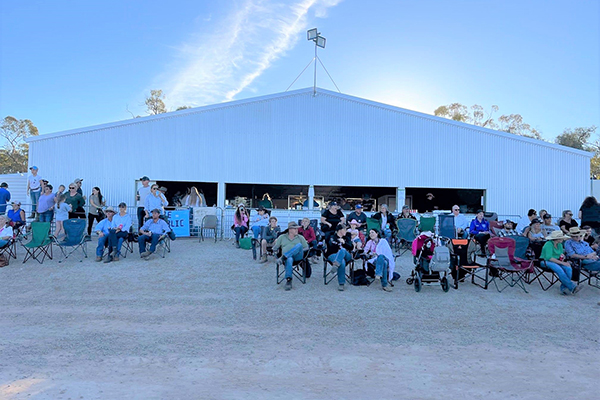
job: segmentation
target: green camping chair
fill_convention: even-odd
[[[381,221],[377,219],[367,217],[367,232],[371,230],[371,229],[375,229],[378,233],[381,229]]]
[[[435,231],[436,217],[425,217],[421,216],[420,218],[419,227],[420,232],[423,232],[428,231],[434,233],[435,233]]]
[[[24,263],[31,258],[37,260],[41,265],[47,256],[50,259],[52,259],[52,240],[50,235],[51,222],[31,222],[31,230],[32,238],[29,242],[22,245],[25,249],[27,253],[25,256],[23,263]]]

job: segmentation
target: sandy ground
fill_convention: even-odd
[[[231,243],[178,239],[165,259],[140,260],[137,252],[121,262],[108,264],[74,260],[61,264],[54,260],[43,263],[17,261],[0,270],[0,399],[428,399],[451,398],[480,399],[598,399],[600,290],[587,287],[576,296],[560,297],[557,286],[546,293],[532,284],[529,295],[516,288],[502,293],[467,285],[444,294],[439,286],[426,287],[418,294],[401,280],[390,294],[374,287],[350,287],[339,293],[335,284],[323,286],[321,263],[305,286],[294,280],[294,290],[285,293],[282,285],[275,285],[275,264],[258,265],[249,251],[234,249]],[[399,262],[404,279],[412,268],[409,256]]]

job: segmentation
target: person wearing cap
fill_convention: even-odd
[[[113,217],[115,229],[110,231],[110,239],[113,244],[113,248],[117,247],[113,255],[113,261],[119,261],[119,257],[121,256],[121,250],[123,242],[127,239],[130,229],[132,225],[132,220],[131,216],[127,212],[127,206],[123,201],[118,206],[119,212]]]
[[[38,174],[38,166],[33,166],[29,168],[31,173],[28,177],[27,188],[27,193],[30,197],[32,206],[31,207],[31,214],[29,218],[35,218],[36,216],[37,205],[41,194],[41,182],[42,178]]]
[[[550,233],[546,238],[547,241],[544,245],[541,252],[540,258],[545,260],[544,265],[555,273],[561,283],[560,292],[565,295],[574,294],[578,292],[581,287],[571,280],[572,276],[572,268],[570,263],[565,260],[563,241],[568,238],[559,229]]]
[[[74,181],[74,182],[76,186],[77,187],[76,192],[80,195],[85,199],[84,195],[83,197],[83,192],[82,188],[83,178],[76,178]]]
[[[137,206],[138,228],[142,226],[144,222],[144,218],[146,217],[145,206],[145,202],[147,197],[151,192],[151,188],[149,184],[150,179],[146,176],[142,176],[140,180],[143,186],[138,189],[136,194]]]
[[[111,231],[115,231],[115,224],[114,220],[115,210],[110,206],[105,209],[106,218],[97,223],[95,229],[98,235],[98,243],[96,251],[96,262],[102,261],[102,255],[105,247],[108,247],[108,253],[103,262],[107,263],[111,262],[113,258],[113,253],[116,249],[116,240],[111,240]]]
[[[367,226],[367,218],[363,211],[363,207],[360,203],[355,205],[355,210],[351,213],[348,215],[347,220],[351,220],[349,221],[355,220],[359,222],[360,224],[358,228],[359,230],[364,231],[366,230]]]
[[[438,209],[438,207],[435,200],[434,201],[435,197],[432,193],[428,193],[426,194],[425,207],[425,212],[433,212],[433,211]]]
[[[11,198],[11,194],[8,190],[8,185],[5,181],[0,184],[0,215],[2,215],[6,213],[7,205],[8,205]]]
[[[503,225],[503,229],[502,229],[498,231],[498,236],[500,237],[513,236],[519,236],[518,232],[514,229],[514,222],[509,219],[505,220]]]
[[[321,214],[321,229],[325,234],[326,240],[330,239],[329,238],[335,231],[336,226],[341,223],[344,224],[346,223],[346,219],[343,213],[338,206],[337,202],[333,201],[329,203],[329,207]]]
[[[577,227],[569,229],[569,235],[571,239],[566,241],[564,247],[565,247],[565,251],[568,257],[574,260],[580,260],[582,268],[591,271],[600,271],[600,262],[598,254],[594,251],[588,243],[583,240],[583,232]]]
[[[39,222],[52,222],[54,214],[55,196],[53,192],[53,186],[49,184],[43,187],[43,191],[41,196],[39,198],[38,203]]]
[[[156,250],[156,247],[161,237],[171,231],[169,225],[161,217],[161,213],[159,209],[152,209],[151,214],[152,218],[146,221],[139,231],[140,235],[138,238],[140,257],[146,259]],[[146,242],[150,242],[149,251],[146,251]]]
[[[150,194],[146,197],[145,202],[145,212],[146,218],[150,218],[150,214],[152,210],[157,209],[159,210],[161,218],[165,219],[164,212],[164,207],[168,205],[168,202],[165,197],[163,193],[159,190],[159,186],[156,184],[152,184]]]
[[[403,205],[401,212],[398,215],[397,219],[412,219],[416,221],[417,219],[411,212],[410,214],[410,209],[408,205]]]
[[[460,208],[458,205],[454,205],[451,210],[454,217],[454,224],[457,238],[468,238],[468,231],[469,223],[467,219],[464,215],[460,213]]]
[[[265,208],[260,205],[257,210],[257,214],[251,219],[251,228],[255,239],[258,239],[261,235],[263,228],[269,225],[270,217]]]
[[[527,216],[522,217],[519,221],[516,228],[518,233],[521,235],[525,236],[524,230],[530,226],[532,220],[537,217],[537,211],[533,209],[529,209]]]
[[[280,227],[277,224],[277,218],[273,216],[269,218],[269,224],[263,228],[261,235],[262,238],[260,242],[261,243],[262,257],[260,261],[262,263],[267,263],[267,246],[271,245],[271,247],[279,235],[281,231]]]
[[[393,234],[397,230],[397,226],[393,214],[388,211],[388,205],[384,204],[379,205],[380,211],[374,214],[372,218],[380,221],[381,225],[381,230],[384,234],[387,241],[389,241]]]
[[[288,223],[288,229],[276,239],[273,247],[273,251],[276,252],[281,248],[282,255],[278,262],[285,265],[285,276],[286,280],[285,289],[287,291],[292,289],[293,265],[294,261],[300,261],[303,257],[303,252],[309,249],[309,245],[302,235],[298,233],[299,226],[296,222],[292,221]]]
[[[559,227],[553,223],[552,219],[552,215],[548,213],[545,213],[542,219],[543,221],[541,228],[544,234],[544,236],[549,236],[551,232],[555,231],[556,230],[560,230],[560,227]]]
[[[351,235],[347,232],[345,224],[340,223],[336,226],[335,233],[329,237],[325,253],[325,257],[332,263],[334,269],[337,269],[337,275],[339,287],[338,290],[343,291],[345,282],[345,269],[346,265],[352,258],[351,252],[354,246],[352,242]]]
[[[25,211],[21,209],[21,202],[17,201],[13,201],[11,204],[13,208],[7,212],[7,217],[10,219],[12,227],[16,230],[25,225],[26,221],[26,216]]]
[[[473,237],[481,246],[481,254],[484,255],[486,254],[486,248],[487,242],[490,237],[490,226],[488,221],[484,217],[484,210],[478,210],[475,218],[470,222],[469,232]]]

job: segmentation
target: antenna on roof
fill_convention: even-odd
[[[317,76],[317,61],[319,62],[338,91],[341,93],[337,85],[333,79],[318,56],[317,51],[319,47],[324,49],[326,44],[326,38],[319,33],[317,28],[314,28],[307,31],[307,40],[315,42],[315,54],[313,58],[296,78],[288,87],[286,90],[286,93],[300,77],[310,65],[310,64],[314,62],[314,75],[313,96],[316,96]]]

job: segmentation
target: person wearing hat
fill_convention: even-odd
[[[146,221],[139,231],[140,235],[138,238],[140,257],[146,260],[152,254],[153,254],[159,241],[161,236],[171,232],[169,225],[161,217],[161,211],[158,209],[152,209],[151,214],[152,218]],[[149,251],[146,251],[146,243],[150,241]]]
[[[544,241],[546,236],[542,230],[541,223],[541,219],[536,218],[531,221],[529,228],[524,231],[524,235],[532,242],[540,242]]]
[[[503,225],[503,229],[502,229],[498,231],[498,236],[500,237],[513,236],[519,236],[518,232],[514,229],[514,222],[509,219],[505,220]]]
[[[77,188],[76,187],[76,192],[80,195],[85,198],[83,195],[82,185],[83,181],[83,178],[76,178],[74,181],[75,184]]]
[[[567,295],[576,293],[582,288],[571,280],[572,274],[572,268],[570,263],[565,260],[563,241],[569,238],[559,230],[555,230],[546,237],[547,242],[544,245],[541,252],[540,258],[544,260],[543,264],[554,272],[560,281],[561,283],[560,290],[562,294]]]
[[[7,205],[8,205],[11,198],[11,194],[8,190],[8,185],[5,181],[0,184],[0,215],[2,215],[6,213]]]
[[[35,218],[36,216],[37,205],[41,194],[41,182],[42,178],[38,174],[38,166],[33,166],[29,168],[31,173],[28,177],[27,189],[27,193],[30,197],[31,203],[31,214],[28,218]]]
[[[594,251],[588,243],[583,240],[584,232],[583,233],[579,227],[574,227],[569,229],[569,235],[572,239],[565,241],[565,251],[568,257],[574,260],[580,260],[582,268],[591,271],[600,271],[600,262],[598,254]]]
[[[325,257],[332,263],[334,269],[337,269],[337,275],[339,286],[338,290],[343,291],[345,283],[345,269],[346,265],[352,258],[351,251],[353,251],[353,245],[351,235],[347,232],[345,224],[341,223],[336,226],[335,233],[331,235],[328,241],[325,253]]]
[[[349,221],[355,220],[359,222],[360,224],[358,228],[358,229],[362,231],[366,231],[367,225],[367,219],[366,215],[363,211],[363,207],[360,203],[355,205],[355,210],[351,213],[348,215],[347,220],[351,220]]]
[[[68,191],[65,195],[65,202],[71,206],[71,210],[69,213],[69,218],[71,219],[76,218],[85,219],[86,217],[84,208],[85,200],[82,195],[77,192],[77,186],[74,182],[68,185]]]
[[[544,234],[544,236],[549,236],[551,232],[555,231],[556,230],[560,230],[560,227],[559,227],[553,223],[552,219],[552,215],[546,212],[542,218],[543,222],[541,228]]]
[[[257,214],[251,219],[251,228],[255,239],[258,239],[260,236],[263,228],[269,225],[270,216],[267,212],[265,208],[260,205],[257,210]]]
[[[138,190],[136,194],[137,208],[138,226],[140,227],[143,225],[144,219],[146,215],[145,209],[145,205],[146,197],[151,193],[151,189],[149,185],[150,180],[146,175],[140,178],[142,185]]]
[[[127,239],[130,229],[132,225],[132,220],[131,216],[127,212],[127,207],[126,203],[122,202],[118,205],[119,212],[113,217],[115,229],[110,231],[110,239],[113,245],[113,248],[116,248],[113,257],[113,261],[119,261],[119,257],[121,256],[121,250],[123,242]]]
[[[309,249],[309,245],[302,235],[298,234],[299,226],[296,222],[292,221],[288,223],[288,229],[275,240],[273,247],[273,251],[276,252],[281,248],[282,255],[278,262],[285,265],[285,275],[286,281],[285,286],[285,290],[288,291],[292,289],[293,265],[293,261],[300,261],[303,257],[303,252]]]
[[[425,212],[433,212],[433,211],[438,209],[438,207],[435,200],[435,196],[431,192],[426,194],[425,207]]]
[[[105,211],[106,218],[97,223],[95,229],[98,235],[98,243],[96,251],[96,262],[102,261],[102,255],[104,251],[104,247],[108,247],[108,253],[103,261],[107,264],[113,260],[113,251],[116,251],[116,240],[111,240],[111,230],[114,234],[115,227],[114,216],[116,213],[113,207],[108,206]]]
[[[359,229],[360,224],[357,220],[353,219],[349,222],[350,228],[347,232],[351,235],[351,239],[354,247],[354,251],[362,250],[362,249],[364,245],[364,241],[365,239],[363,234],[361,238],[361,233]]]

